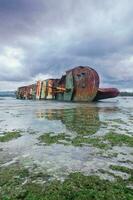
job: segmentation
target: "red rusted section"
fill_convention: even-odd
[[[120,92],[119,91],[118,89],[114,88],[99,88],[96,96],[94,99],[94,101],[96,101],[104,99],[113,98],[118,96]]]
[[[18,98],[25,99],[34,99],[33,93],[35,90],[36,85],[34,84],[27,86],[19,87],[17,93]]]
[[[72,70],[72,72],[74,80],[74,88],[73,101],[92,101],[95,97],[97,93],[97,91],[99,87],[99,77],[96,71],[91,68],[87,67],[80,66],[66,72],[67,76]]]

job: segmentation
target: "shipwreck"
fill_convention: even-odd
[[[100,79],[98,73],[93,69],[87,66],[79,66],[65,72],[67,73],[64,75],[59,79],[49,79],[41,81],[37,81],[37,82],[38,83],[30,85],[17,88],[16,97],[19,99],[24,99],[43,100],[56,100],[60,101],[81,102],[89,102],[96,101],[104,99],[117,97],[119,94],[119,90],[116,88],[99,88]]]

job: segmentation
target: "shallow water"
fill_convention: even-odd
[[[115,172],[108,167],[111,165],[118,165],[133,168],[133,151],[132,147],[124,144],[123,146],[117,145],[107,149],[102,149],[97,147],[92,144],[85,144],[77,146],[71,143],[72,139],[78,136],[83,137],[101,137],[106,135],[109,131],[113,131],[118,134],[123,134],[133,137],[133,98],[125,97],[127,98],[120,97],[115,99],[96,103],[66,103],[51,101],[39,101],[17,100],[13,98],[4,98],[0,99],[0,135],[2,136],[7,132],[16,130],[21,132],[21,137],[7,142],[0,142],[0,166],[1,168],[12,165],[14,163],[18,163],[33,172],[33,173],[42,172],[49,174],[51,178],[65,179],[63,178],[72,172],[82,172],[87,175],[92,174],[97,174],[101,176],[101,178],[105,178],[114,179],[108,173],[103,175],[100,171],[101,169],[115,174]],[[57,135],[62,133],[69,137],[69,141],[56,142],[51,144],[44,143],[39,140],[40,135],[51,133]],[[120,177],[127,178],[127,174],[119,172]]]

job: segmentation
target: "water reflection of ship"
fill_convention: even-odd
[[[98,108],[94,107],[90,107],[86,106],[88,107],[80,107],[68,109],[49,109],[44,112],[37,113],[37,117],[42,118],[42,117],[49,120],[59,120],[65,125],[68,130],[77,132],[79,134],[87,135],[96,133],[100,127],[100,122],[99,117]]]

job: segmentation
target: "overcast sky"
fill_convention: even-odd
[[[100,76],[102,87],[109,86],[117,87],[120,89],[124,89],[133,90],[133,1],[129,0],[0,0],[0,90],[13,90],[22,85],[32,83],[39,79],[43,79],[51,77],[60,77],[66,70],[79,65],[87,65],[97,70]]]

